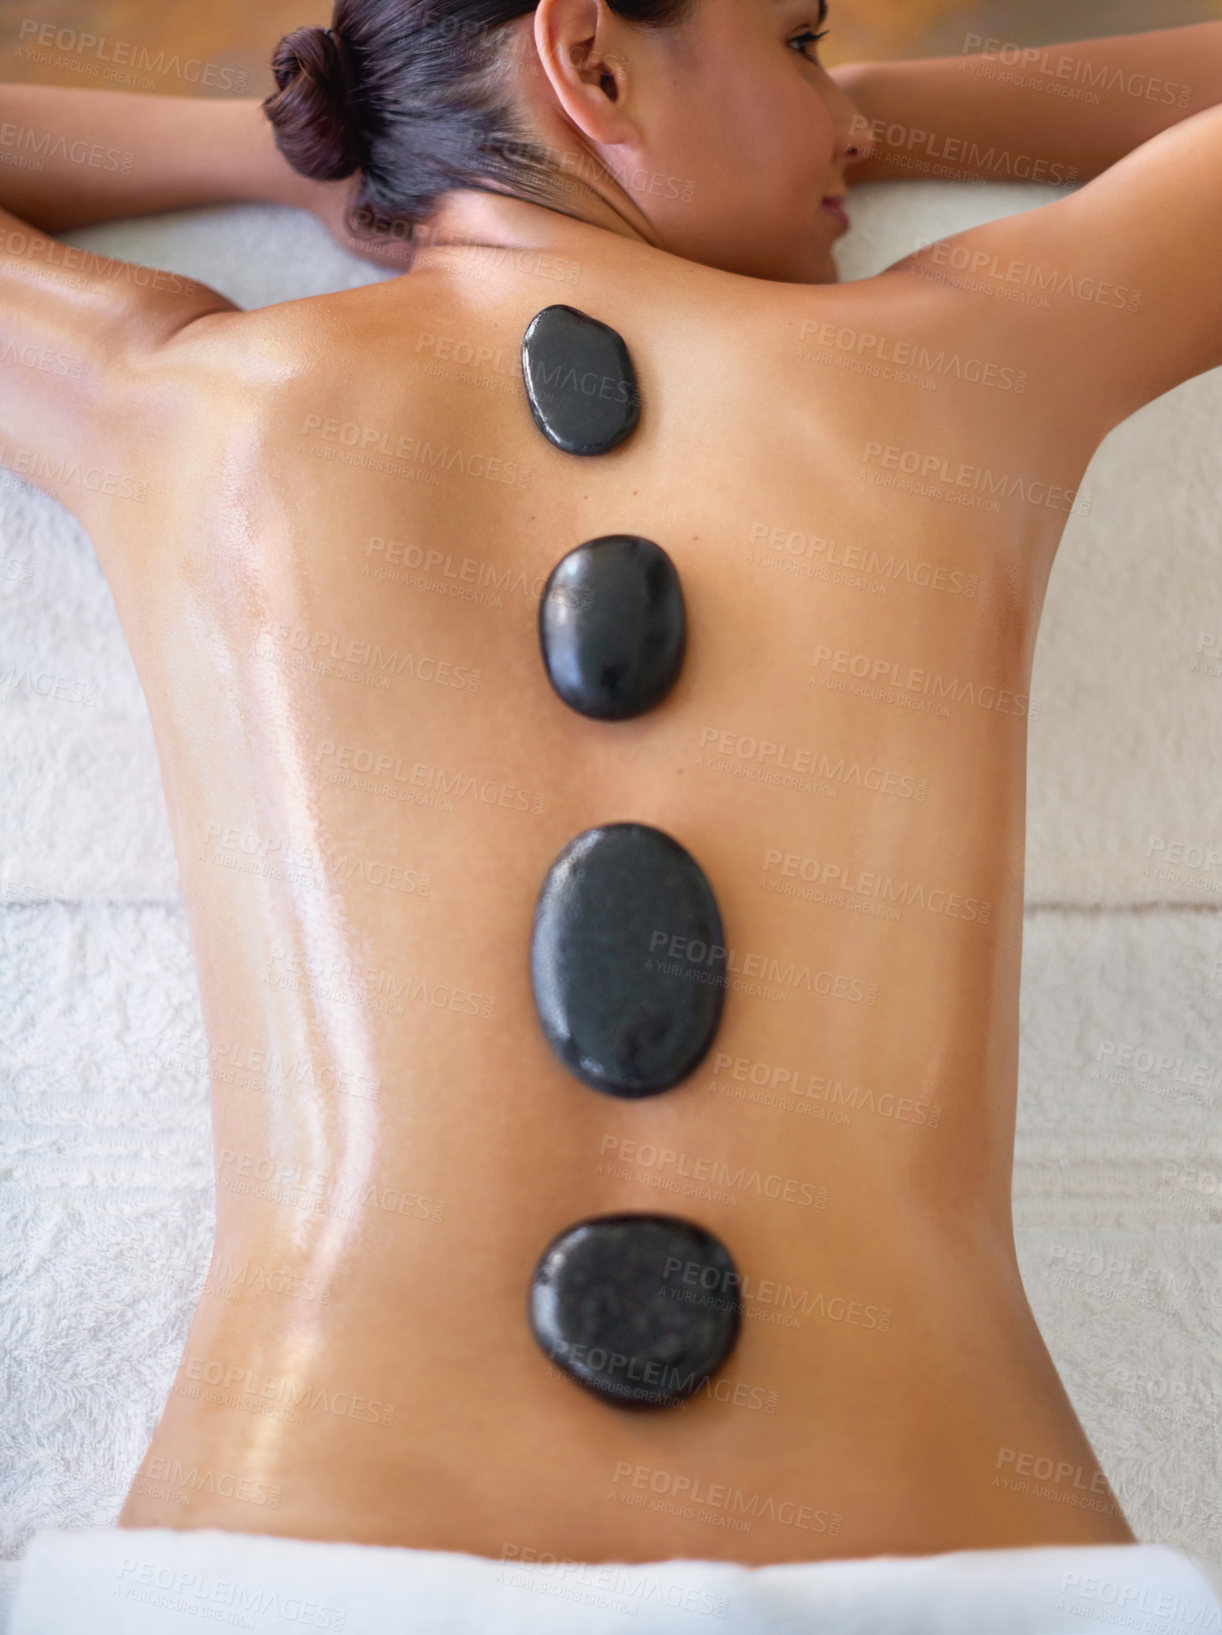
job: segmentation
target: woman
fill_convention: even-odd
[[[1038,1333],[1017,1269],[1010,1219],[1023,893],[1026,702],[1043,592],[1085,469],[1105,433],[1154,397],[1222,362],[1222,24],[1064,46],[1069,73],[1102,85],[1099,103],[1038,97],[984,57],[824,71],[815,52],[824,13],[804,0],[454,0],[340,0],[332,31],[299,30],[280,45],[268,109],[7,87],[7,119],[64,137],[42,171],[2,170],[4,340],[72,353],[79,379],[30,368],[7,386],[0,431],[9,463],[73,510],[97,547],[150,705],[185,893],[212,1061],[218,1223],[214,1255],[173,1389],[120,1517],[124,1527],[214,1528],[519,1557],[536,1550],[593,1562],[689,1557],[760,1563],[1132,1539]],[[730,950],[723,1015],[710,1052],[677,1088],[639,1101],[599,1095],[564,1070],[539,1028],[526,953],[543,879],[572,837],[611,821],[655,825],[691,851],[714,887]],[[524,1306],[540,1254],[575,1222],[622,1211],[678,1214],[718,1235],[743,1273],[742,1329],[727,1361],[683,1407],[636,1413],[581,1389],[532,1338]],[[409,273],[356,291],[249,312],[180,279],[135,280],[117,263],[70,267],[47,233],[107,217],[245,197],[280,199],[353,224]],[[617,532],[660,543],[684,587],[689,645],[680,678],[658,707],[629,720],[591,721],[560,703],[539,659],[538,602],[553,566],[578,544]],[[918,250],[877,277],[838,286],[833,257],[849,182],[934,168],[1086,182],[1055,202]],[[608,324],[627,341],[644,406],[632,436],[596,459],[562,453],[532,420],[518,358],[528,324],[559,302]],[[1079,1503],[1053,1503],[1013,1474],[1045,1459],[1071,1474]],[[60,159],[80,140],[134,152],[130,175]],[[1136,71],[1191,93],[1161,104],[1125,89]],[[226,865],[253,843],[270,865],[258,876]],[[701,960],[674,937],[660,951],[676,966]]]

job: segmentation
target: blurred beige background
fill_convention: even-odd
[[[267,65],[274,42],[293,26],[330,21],[330,0],[126,0],[0,0],[0,79],[75,84],[96,84],[173,94],[265,94],[272,87]],[[830,34],[822,53],[828,65],[855,59],[957,54],[969,33],[1027,46],[1222,18],[1221,0],[969,0],[831,0]],[[56,32],[57,42],[44,46],[48,33],[47,24]]]

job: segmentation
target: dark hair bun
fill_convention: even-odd
[[[357,113],[352,101],[356,78],[351,52],[340,34],[320,27],[301,27],[282,38],[271,63],[278,89],[263,105],[273,127],[278,148],[295,171],[316,180],[336,180],[349,176],[361,166],[362,154]]]

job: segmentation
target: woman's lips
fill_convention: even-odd
[[[828,196],[822,200],[821,208],[836,219],[844,230],[848,230],[850,226],[850,221],[844,206],[847,200],[847,195]]]

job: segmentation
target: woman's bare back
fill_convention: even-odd
[[[1028,695],[1039,612],[1058,541],[1093,451],[1112,427],[1182,381],[1222,364],[1219,25],[1082,45],[1077,62],[1192,82],[1192,108],[1055,102],[944,61],[847,71],[891,158],[866,159],[853,102],[808,52],[811,19],[725,1],[702,6],[693,29],[633,31],[604,14],[592,53],[581,7],[539,6],[514,23],[521,111],[564,160],[611,160],[571,201],[587,221],[461,185],[443,201],[441,238],[498,245],[438,252],[395,283],[243,315],[217,292],[64,246],[46,234],[111,217],[256,196],[335,214],[345,200],[289,188],[262,109],[27,88],[8,102],[66,156],[5,173],[0,218],[0,340],[20,360],[0,402],[0,462],[67,505],[98,551],[150,704],[181,869],[213,1062],[217,1246],[173,1388],[122,1521],[593,1560],[721,1557],[750,1562],[1130,1538],[1027,1309],[1010,1234]],[[552,861],[584,829],[628,818],[661,828],[689,848],[714,886],[731,952],[725,1011],[710,1053],[685,1083],[643,1103],[602,1098],[562,1070],[542,1039],[527,973],[533,905]],[[743,1331],[723,1370],[682,1409],[634,1414],[591,1397],[550,1366],[527,1328],[526,1289],[541,1250],[564,1228],[595,1213],[662,1209],[712,1228],[745,1275]],[[609,531],[654,539],[678,566],[691,623],[687,659],[676,689],[643,718],[610,724],[575,717],[547,686],[535,629],[539,591],[562,555]],[[957,235],[861,284],[827,285],[840,198],[852,178],[897,172],[921,142],[993,180],[996,152],[1052,153],[1092,181],[1058,202]],[[519,390],[517,348],[533,314],[555,301],[578,306],[625,336],[644,390],[641,426],[611,456],[571,459],[541,439]],[[357,113],[338,37],[303,30],[324,78],[297,69],[299,100],[346,145],[335,164],[295,148],[306,175],[350,173]],[[139,153],[129,178],[66,157],[108,134]],[[692,176],[691,201],[617,181],[626,155],[644,176]],[[695,949],[666,936],[656,955],[695,980],[707,974]],[[453,208],[483,216],[473,234],[444,224]],[[1055,1470],[1052,1498],[1022,1477]]]
[[[988,300],[906,266],[864,283],[818,288],[763,284],[687,263],[560,219],[542,250],[434,252],[408,278],[313,302],[202,319],[177,343],[141,447],[155,477],[140,540],[93,529],[150,703],[182,872],[212,1060],[218,1220],[216,1250],[172,1393],[122,1515],[125,1525],[209,1526],[512,1555],[539,1549],[590,1561],[690,1556],[762,1561],[1130,1537],[1047,1356],[1021,1290],[1008,1223],[1022,919],[1027,706],[1038,617],[1056,546],[1103,425],[1055,420],[1049,364]],[[553,858],[581,830],[622,819],[656,825],[689,848],[715,888],[731,953],[724,1017],[707,1058],[679,1088],[644,1102],[614,1101],[579,1085],[550,1054],[535,1014],[527,961],[534,901]],[[525,1321],[528,1280],[543,1247],[574,1221],[615,1210],[676,1212],[717,1232],[746,1276],[743,1334],[720,1375],[685,1408],[641,1416],[590,1398],[546,1361]],[[677,565],[691,622],[683,675],[661,706],[629,722],[596,723],[566,710],[546,682],[536,629],[542,582],[573,546],[613,531],[654,539]],[[642,386],[641,425],[614,454],[586,460],[558,453],[534,428],[521,384],[520,339],[534,313],[558,301],[592,314],[625,336]],[[1073,1508],[1021,1496],[1008,1480],[1019,1457],[1050,1458],[1077,1472],[1086,1498]],[[657,955],[699,979],[703,955],[668,937]]]

